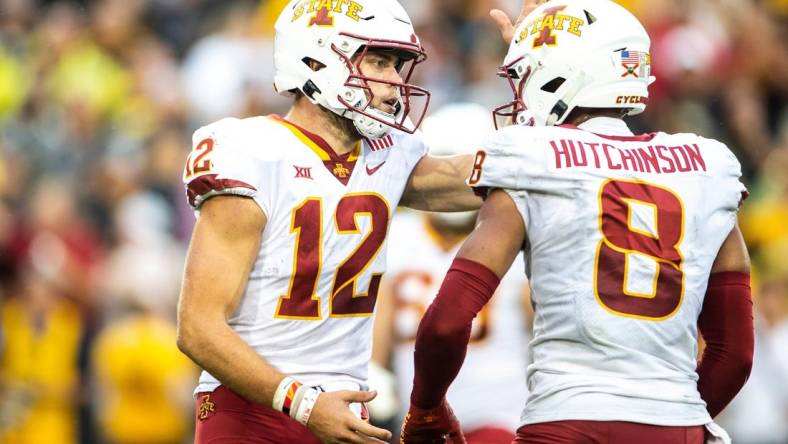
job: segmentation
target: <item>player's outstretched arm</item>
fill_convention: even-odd
[[[411,396],[411,408],[403,428],[404,442],[417,443],[429,439],[448,438],[456,426],[452,420],[451,410],[446,406],[444,397],[449,386],[459,371],[465,356],[471,328],[471,322],[493,295],[501,278],[508,270],[525,241],[525,226],[512,198],[505,191],[495,190],[488,197],[480,211],[476,228],[462,246],[437,295],[421,322],[416,338],[414,387]]]
[[[698,387],[701,397],[707,404],[707,409],[713,418],[720,413],[742,388],[748,377],[752,366],[754,347],[754,331],[750,282],[750,264],[748,252],[739,228],[735,226],[723,244],[713,265],[702,310],[698,320],[699,331],[707,344],[697,370],[699,376]]]
[[[201,367],[209,372],[229,388],[249,400],[264,405],[272,406],[281,384],[292,380],[269,365],[228,326],[227,319],[236,308],[257,255],[266,221],[265,215],[252,199],[233,196],[217,196],[205,202],[193,233],[187,258],[178,310],[178,347]],[[350,402],[366,402],[374,398],[375,393],[342,391],[315,395],[314,406],[308,406],[302,401],[298,404],[311,408],[311,415],[306,413],[307,426],[324,442],[378,443],[390,437],[390,432],[372,426],[356,417],[348,407]],[[304,413],[293,402],[293,411],[302,418]]]
[[[466,185],[465,181],[472,170],[474,158],[471,154],[447,157],[436,157],[428,155],[421,159],[412,173],[400,205],[419,210],[449,212],[473,210],[478,209],[481,202]],[[515,29],[530,13],[547,0],[524,0],[522,8],[518,17],[514,22],[503,11],[496,9],[490,11],[491,17],[498,28],[505,43],[509,44],[512,40]]]
[[[474,195],[473,191],[465,182],[472,169],[474,155],[461,155],[441,157],[426,155],[419,161],[411,174],[401,201],[399,205],[414,209],[428,211],[450,212],[476,210],[481,206],[481,199]]]

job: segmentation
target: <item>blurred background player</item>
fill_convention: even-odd
[[[177,349],[176,327],[169,315],[176,310],[173,295],[178,292],[183,264],[183,247],[166,236],[169,219],[166,206],[158,196],[147,193],[128,199],[113,216],[117,221],[120,246],[107,261],[101,275],[104,292],[113,296],[101,301],[110,322],[99,331],[90,350],[94,383],[96,420],[102,431],[102,439],[113,444],[179,444],[191,436],[192,419],[183,413],[192,409],[193,397],[189,396],[197,370],[193,363]]]
[[[0,442],[11,444],[32,444],[40,442],[61,442],[65,444],[76,444],[77,419],[76,414],[77,397],[80,392],[80,375],[76,364],[79,360],[81,338],[83,333],[82,318],[77,306],[63,295],[49,273],[34,266],[25,266],[17,285],[9,293],[9,299],[0,303],[0,323],[3,328],[3,351],[0,365]]]
[[[754,338],[749,256],[736,218],[747,193],[738,160],[723,143],[688,133],[654,133],[634,135],[622,117],[641,113],[648,102],[651,77],[650,37],[640,23],[628,10],[608,0],[551,1],[540,6],[520,24],[499,73],[508,81],[514,99],[495,113],[516,123],[491,135],[478,153],[469,184],[486,197],[473,232],[463,244],[419,328],[415,348],[415,376],[410,409],[402,430],[405,444],[458,436],[456,424],[444,394],[462,365],[472,319],[482,309],[517,255],[524,254],[534,305],[533,363],[527,368],[529,393],[515,443],[633,442],[694,444],[731,441],[713,421],[747,381],[752,366]],[[698,334],[707,342],[701,359],[696,362]]]
[[[519,423],[519,410],[528,395],[524,376],[527,363],[527,348],[530,337],[530,299],[522,260],[518,260],[504,279],[494,301],[484,309],[474,321],[468,354],[463,368],[447,396],[463,426],[463,430],[469,443],[508,444],[514,439],[513,431]],[[413,376],[413,346],[419,321],[437,293],[439,286],[462,242],[473,229],[477,212],[450,213],[408,212],[402,211],[393,221],[390,233],[387,272],[382,282],[376,320],[373,359],[382,366],[390,368],[395,376],[399,399],[407,401],[412,387]],[[493,129],[490,112],[478,104],[459,103],[445,106],[428,117],[423,124],[424,135],[432,155],[450,155],[474,153]],[[490,379],[507,388],[490,397]],[[370,405],[371,413],[375,413],[375,400]],[[399,414],[400,422],[407,411],[403,409]]]
[[[25,208],[25,224],[8,229],[15,229],[14,242],[0,250],[16,258],[17,279],[0,287],[4,290],[0,297],[0,442],[14,444],[49,442],[76,443],[79,426],[78,413],[79,400],[86,392],[86,338],[88,334],[89,301],[83,298],[85,288],[90,280],[97,258],[93,235],[80,218],[74,196],[74,190],[66,180],[50,180],[40,181],[30,193],[29,201]]]

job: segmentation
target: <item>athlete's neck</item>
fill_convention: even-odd
[[[355,128],[351,120],[341,117],[332,112],[312,103],[305,97],[294,102],[285,119],[302,128],[323,138],[339,156],[353,151],[361,137]]]
[[[626,114],[626,110],[622,109],[611,109],[607,108],[603,109],[581,108],[575,108],[570,114],[564,122],[577,126],[584,122],[596,117],[610,117],[619,119],[623,119],[624,115]]]

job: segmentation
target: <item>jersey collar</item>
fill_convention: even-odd
[[[636,141],[647,142],[652,140],[656,135],[656,133],[647,133],[638,135],[634,135],[627,125],[622,119],[603,116],[592,118],[576,126],[569,124],[560,125],[561,127],[576,128],[593,133],[601,137],[613,140],[626,141]]]
[[[268,115],[269,119],[287,128],[305,145],[309,148],[323,161],[333,161],[354,162],[358,158],[361,148],[361,142],[357,143],[353,151],[345,155],[338,155],[328,143],[322,137],[303,128],[291,122],[276,114]]]
[[[592,118],[578,125],[580,129],[598,134],[617,136],[635,136],[623,120],[611,117],[601,116]]]

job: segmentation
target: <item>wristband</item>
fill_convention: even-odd
[[[293,378],[288,376],[283,379],[278,386],[275,392],[272,403],[272,408],[285,414],[290,415],[291,410],[293,410],[294,400],[298,391],[302,386],[302,384]]]
[[[285,414],[305,426],[307,425],[308,421],[318,397],[321,391],[314,387],[306,386],[288,375],[280,383],[277,387],[272,402],[272,408]]]
[[[294,407],[291,409],[290,416],[294,419],[306,427],[315,404],[321,392],[317,388],[302,386],[299,390],[294,402]]]

